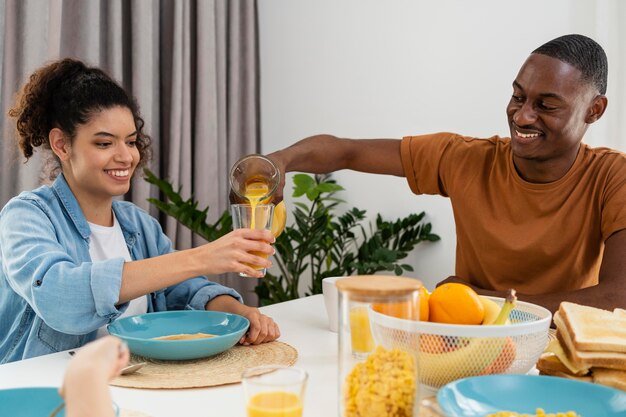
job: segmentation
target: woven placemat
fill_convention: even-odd
[[[295,363],[298,355],[296,349],[286,343],[276,341],[257,345],[245,346],[237,345],[227,351],[211,357],[186,361],[165,361],[145,358],[132,354],[131,362],[146,361],[146,365],[138,371],[132,374],[117,377],[110,384],[119,387],[156,389],[174,389],[216,386],[240,382],[243,371],[252,367],[269,364],[276,364],[290,366]]]

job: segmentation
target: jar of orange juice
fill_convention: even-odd
[[[419,404],[419,387],[416,356],[418,339],[409,332],[409,321],[419,319],[419,297],[421,282],[415,279],[402,277],[373,275],[369,276],[353,276],[336,281],[339,299],[339,324],[338,328],[339,346],[339,413],[341,417],[355,417],[418,416]],[[394,325],[386,326],[384,322],[392,320]]]

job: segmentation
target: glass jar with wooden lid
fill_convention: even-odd
[[[336,281],[339,299],[339,326],[338,330],[339,344],[339,409],[341,417],[355,417],[418,416],[419,385],[417,377],[417,362],[415,356],[416,349],[412,349],[410,343],[391,344],[387,341],[395,339],[379,333],[381,329],[371,325],[371,317],[391,317],[395,322],[394,328],[398,331],[402,331],[402,323],[406,323],[408,331],[410,321],[419,319],[419,295],[422,285],[419,280],[411,278],[392,276],[370,275],[372,276],[353,276]]]

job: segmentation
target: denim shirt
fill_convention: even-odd
[[[95,338],[97,329],[113,321],[127,309],[128,303],[116,305],[120,292],[124,260],[120,258],[92,262],[89,253],[90,227],[63,175],[60,175],[51,186],[43,186],[31,192],[24,192],[10,200],[0,213],[0,363],[4,363],[79,347]],[[155,219],[134,204],[122,201],[113,201],[113,210],[121,227],[132,259],[140,260],[173,252],[171,243]],[[148,312],[187,309],[204,309],[207,302],[219,295],[228,294],[241,301],[240,295],[234,290],[209,281],[204,277],[196,277],[148,295]]]

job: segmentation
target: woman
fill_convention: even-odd
[[[14,108],[8,114],[16,120],[19,148],[27,160],[36,147],[51,150],[60,172],[51,186],[44,186],[13,198],[0,213],[0,344],[0,363],[12,361],[78,347],[106,333],[106,325],[123,315],[178,309],[205,309],[237,313],[250,319],[251,327],[241,343],[254,344],[274,340],[280,335],[276,324],[256,309],[242,305],[240,296],[233,290],[208,281],[200,275],[241,272],[258,278],[261,274],[247,265],[271,266],[269,261],[252,253],[272,254],[274,239],[268,231],[243,229],[234,231],[215,241],[196,248],[175,252],[157,221],[135,205],[113,199],[128,192],[133,174],[149,158],[150,138],[143,133],[143,122],[134,101],[120,86],[101,70],[88,67],[76,60],[65,59],[45,66],[33,73],[20,92]]]

